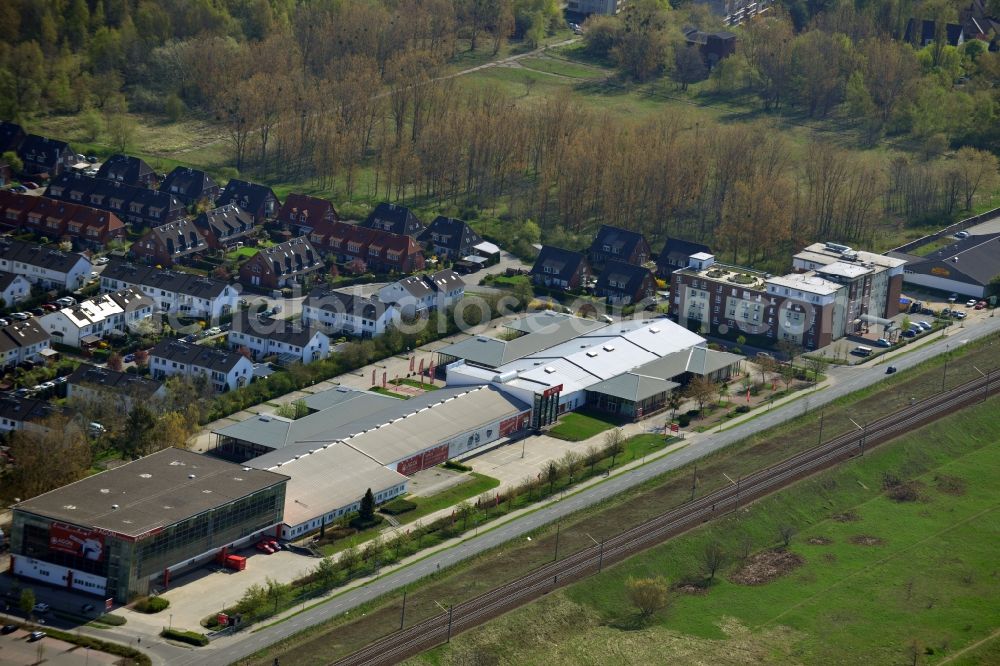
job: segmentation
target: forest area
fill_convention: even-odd
[[[623,117],[582,105],[571,93],[531,99],[484,87],[474,89],[451,77],[456,59],[470,51],[485,60],[517,48],[532,49],[565,24],[555,0],[55,0],[14,0],[0,4],[0,25],[11,27],[0,42],[0,116],[25,122],[49,115],[77,115],[91,134],[122,150],[142,150],[134,141],[135,113],[170,122],[193,117],[212,122],[226,138],[227,174],[321,193],[340,205],[386,200],[460,216],[500,230],[498,239],[525,256],[543,234],[547,242],[576,248],[601,222],[643,231],[652,241],[672,234],[711,242],[725,260],[769,266],[806,241],[822,239],[886,248],[915,226],[939,224],[991,203],[998,187],[1000,56],[975,39],[950,47],[942,38],[923,48],[902,40],[910,16],[955,21],[963,1],[786,0],[758,19],[736,29],[738,51],[709,72],[683,40],[682,26],[719,29],[719,22],[698,3],[635,0],[617,17],[593,17],[586,22],[580,54],[607,69],[617,86],[653,83],[705,99],[742,99],[754,116],[738,122],[692,121],[683,106],[669,105],[647,118]],[[797,142],[779,124],[789,117],[810,119],[845,132]]]

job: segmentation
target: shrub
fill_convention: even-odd
[[[349,525],[359,531],[379,525],[384,519],[376,514],[370,519],[366,520],[358,516],[354,518],[350,521]]]
[[[414,502],[403,499],[396,499],[381,507],[380,511],[389,515],[399,515],[414,510],[417,506]]]
[[[682,414],[678,416],[677,420],[679,427],[685,428],[689,426],[691,421],[691,417],[686,414]]]
[[[735,408],[734,412],[737,414],[743,414],[748,413],[752,408],[748,405],[743,404]]]
[[[119,615],[109,614],[102,614],[97,620],[98,622],[112,626],[121,626],[126,624],[127,619]]]
[[[169,605],[169,600],[161,597],[142,597],[134,603],[134,610],[141,613],[150,614],[156,613],[166,609]]]
[[[447,460],[443,465],[444,468],[459,471],[465,472],[472,471],[472,468],[456,461],[451,460]]]
[[[162,637],[175,640],[197,646],[204,646],[209,643],[209,639],[203,634],[192,631],[187,631],[176,629],[163,629],[160,634]]]

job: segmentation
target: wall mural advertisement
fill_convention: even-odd
[[[92,561],[101,561],[104,556],[104,536],[99,533],[73,526],[60,523],[54,523],[50,526],[49,535],[49,549],[66,553]]]

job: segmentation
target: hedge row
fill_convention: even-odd
[[[168,628],[162,630],[160,634],[162,637],[175,640],[196,646],[203,646],[208,645],[209,641],[208,637],[198,632]]]

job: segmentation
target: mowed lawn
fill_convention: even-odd
[[[571,441],[582,441],[614,427],[614,423],[598,417],[576,412],[571,412],[561,417],[558,424],[550,429],[547,434],[555,438]]]
[[[868,453],[865,457],[798,484],[730,517],[638,555],[598,575],[452,639],[452,643],[415,658],[411,663],[458,664],[476,656],[479,663],[605,664],[698,663],[935,664],[971,645],[954,663],[995,663],[1000,636],[992,636],[1000,625],[1000,580],[995,549],[1000,540],[997,484],[1000,470],[1000,399],[994,398]],[[626,578],[662,575],[673,584],[704,578],[701,564],[707,543],[719,542],[731,560],[705,594],[686,594],[674,589],[668,609],[641,628],[623,590]],[[797,526],[789,549],[805,560],[799,568],[766,584],[751,587],[729,581],[744,539],[750,539],[755,551],[777,548],[781,523]],[[914,480],[920,499],[898,503],[881,490],[884,473]],[[873,546],[854,543],[862,537]]]

